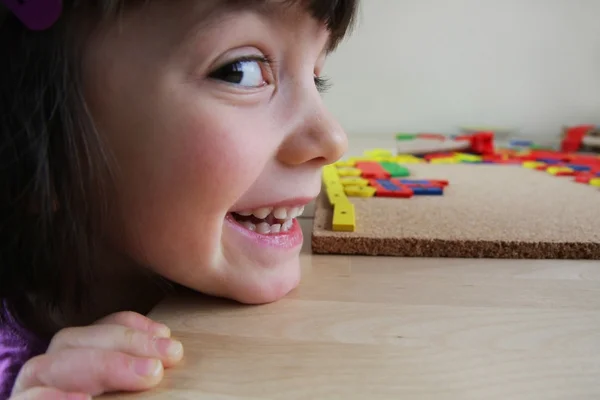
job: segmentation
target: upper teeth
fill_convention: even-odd
[[[268,215],[272,213],[274,218],[284,220],[296,218],[302,214],[304,210],[304,206],[299,207],[265,207],[253,210],[249,210],[237,212],[237,214],[244,216],[248,216],[253,215],[257,218],[261,219],[265,219]]]

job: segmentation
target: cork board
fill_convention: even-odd
[[[410,199],[378,198],[350,198],[355,206],[357,228],[355,232],[336,232],[331,230],[332,210],[323,192],[317,199],[312,237],[312,251],[321,254],[345,254],[417,257],[500,258],[569,259],[600,259],[600,188],[574,182],[572,178],[553,176],[545,172],[510,165],[430,164],[409,164],[413,179],[447,179],[450,183],[443,196],[416,196]]]

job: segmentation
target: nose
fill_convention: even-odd
[[[348,146],[348,139],[346,133],[338,122],[321,103],[318,105],[316,110],[305,114],[308,115],[300,120],[291,134],[287,136],[278,152],[278,160],[286,165],[296,166],[301,164],[310,163],[317,167],[330,164],[340,159],[347,150]]]

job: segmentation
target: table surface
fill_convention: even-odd
[[[314,255],[310,253],[312,210],[308,209],[307,215],[301,219],[306,238],[302,255],[303,280],[299,288],[280,301],[262,306],[244,306],[228,301],[196,296],[170,299],[155,309],[151,316],[171,327],[174,336],[182,340],[186,354],[182,364],[166,372],[165,379],[158,389],[143,393],[108,397],[127,399],[209,399],[213,400],[288,399],[458,399],[515,400],[600,399],[600,263],[596,261],[564,261],[394,258]]]

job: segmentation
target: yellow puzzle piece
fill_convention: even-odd
[[[544,162],[534,161],[526,161],[522,163],[522,165],[523,167],[531,169],[535,169],[546,165]]]
[[[337,184],[339,185],[326,185],[326,191],[328,198],[329,201],[332,206],[336,204],[338,202],[347,199],[344,188],[341,184]]]
[[[393,157],[393,155],[391,151],[384,149],[370,149],[372,150],[368,150],[364,151],[364,155],[368,157],[379,158],[388,158]]]
[[[441,157],[439,158],[434,158],[430,160],[430,163],[433,164],[457,164],[461,161],[454,157]]]
[[[337,169],[335,166],[330,164],[323,167],[322,171],[322,175],[324,180],[335,179],[339,179],[339,175],[338,174]]]
[[[557,175],[561,173],[572,173],[574,172],[573,169],[566,167],[550,166],[552,167],[548,167],[547,170],[548,173],[553,175]]]
[[[375,187],[367,186],[350,185],[345,187],[345,193],[347,196],[354,197],[372,197],[375,195],[376,191]]]
[[[328,165],[323,168],[322,176],[329,202],[333,208],[332,229],[336,231],[354,232],[356,228],[354,205],[349,200],[347,196],[339,174],[339,169],[332,165]]]
[[[335,166],[338,167],[354,167],[356,163],[354,162],[356,161],[348,160],[341,160],[336,162],[335,161]]]
[[[369,184],[369,180],[364,178],[348,176],[349,177],[340,177],[340,181],[345,187],[350,185],[353,186],[368,186]]]
[[[338,168],[337,174],[341,177],[349,177],[347,176],[355,177],[359,177],[362,175],[362,171],[360,169],[351,167],[341,167],[343,168]]]
[[[400,154],[395,157],[393,161],[398,163],[401,164],[408,164],[423,163],[427,162],[423,159],[410,154]]]
[[[333,216],[332,227],[334,231],[340,231],[351,232],[355,231],[356,226],[354,205],[346,199],[340,201],[333,206]]]
[[[456,153],[454,156],[455,159],[462,162],[479,162],[483,160],[483,157],[476,155],[464,153]]]

